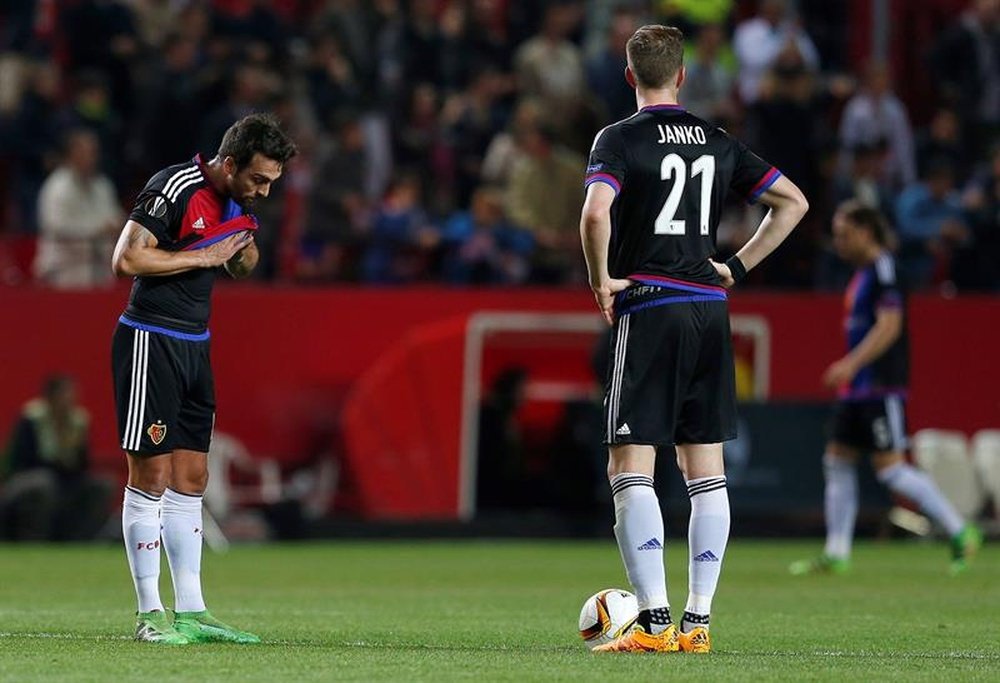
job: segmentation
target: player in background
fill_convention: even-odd
[[[857,460],[862,453],[870,452],[878,480],[894,493],[914,501],[924,513],[945,530],[951,539],[953,574],[963,571],[981,544],[983,535],[976,527],[965,522],[927,474],[907,463],[904,454],[907,444],[905,412],[909,357],[905,300],[892,255],[888,249],[889,228],[881,213],[852,199],[840,205],[833,218],[833,244],[839,256],[857,268],[845,294],[845,325],[848,353],[827,368],[822,382],[839,393],[832,422],[831,436],[823,456],[827,534],[824,552],[819,558],[794,562],[789,569],[797,575],[819,572],[845,573],[849,565],[858,501]]]
[[[248,276],[259,260],[253,238],[257,222],[248,212],[259,198],[265,197],[296,149],[272,115],[253,114],[236,121],[224,135],[216,157],[207,161],[200,156],[157,172],[140,193],[113,253],[113,270],[117,275],[134,277],[130,300],[115,329],[112,345],[112,365],[120,441],[128,462],[128,482],[124,495],[122,522],[127,556],[138,599],[136,640],[177,644],[208,641],[259,642],[259,638],[216,620],[205,607],[201,589],[202,499],[208,480],[207,459],[215,418],[214,382],[210,365],[208,324],[213,283],[221,271],[239,279]],[[174,589],[176,611],[171,625],[159,597],[160,538],[168,557]]]
[[[785,239],[809,208],[797,186],[727,133],[684,110],[678,103],[678,91],[684,83],[683,34],[674,27],[650,25],[639,28],[628,41],[626,79],[636,89],[637,113],[597,133],[585,179],[587,191],[581,222],[582,242],[598,307],[612,328],[612,348],[605,400],[606,442],[609,447],[609,477],[614,501],[616,538],[640,611],[635,628],[597,651],[710,651],[709,618],[729,535],[730,514],[721,443],[736,436],[735,380],[726,293]],[[679,634],[670,614],[664,566],[664,527],[653,479],[656,447],[675,445],[678,465],[686,481],[691,504],[689,531],[690,591]],[[727,263],[715,263],[717,229],[724,200],[729,189],[751,202],[759,201],[771,208],[752,238]]]

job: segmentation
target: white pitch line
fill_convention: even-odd
[[[815,651],[811,652],[719,650],[713,653],[718,656],[777,657],[803,657],[856,658],[860,659],[875,658],[982,660],[1000,661],[1000,653],[974,652],[957,652],[927,653],[884,651]],[[576,649],[569,646],[553,646],[534,648],[504,645],[483,646],[463,645],[446,646],[408,643],[404,644],[383,643],[359,641],[334,643],[324,643],[313,641],[276,640],[263,640],[262,645],[271,645],[344,649],[444,650],[487,651],[522,653]],[[25,632],[0,632],[0,638],[42,639],[81,641],[106,640],[111,641],[131,641],[132,637],[123,635],[87,635],[67,633]]]

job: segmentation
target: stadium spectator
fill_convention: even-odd
[[[582,258],[578,245],[578,216],[584,200],[579,188],[585,163],[583,158],[557,144],[550,128],[545,124],[523,130],[521,142],[525,154],[514,163],[507,189],[506,208],[508,216],[515,225],[529,230],[537,244],[533,275],[534,280],[547,283],[571,281],[581,276]]]
[[[835,176],[833,201],[836,205],[853,198],[865,206],[879,210],[882,215],[892,215],[895,195],[887,182],[884,171],[887,155],[887,143],[883,140],[879,139],[869,143],[856,143],[847,155],[849,167],[846,172],[839,173]]]
[[[608,121],[618,121],[634,113],[636,108],[634,91],[624,78],[626,64],[625,44],[639,26],[638,16],[629,7],[619,7],[613,14],[607,33],[606,44],[600,53],[588,60],[586,67],[587,82],[591,91],[604,105],[604,119]]]
[[[771,70],[760,82],[759,96],[747,111],[747,134],[755,148],[788,177],[794,180],[807,196],[815,196],[818,186],[818,166],[816,161],[826,142],[827,128],[824,124],[821,106],[817,93],[815,79],[801,55],[793,45],[789,45],[776,59]]]
[[[314,38],[305,75],[310,99],[317,120],[329,122],[339,108],[355,108],[361,105],[362,91],[362,84],[359,80],[350,61],[344,56],[339,42],[333,37],[327,34],[322,34]]]
[[[57,118],[60,134],[78,128],[88,128],[98,136],[102,155],[100,159],[101,170],[117,183],[121,182],[125,164],[123,151],[125,137],[129,131],[112,100],[108,82],[103,72],[94,70],[84,70],[75,75],[75,94],[71,102],[58,113]]]
[[[718,124],[733,118],[732,94],[734,79],[733,72],[722,60],[722,50],[725,40],[725,35],[721,26],[717,24],[705,24],[698,29],[693,48],[685,58],[686,75],[683,104],[687,110],[711,122]]]
[[[887,144],[887,156],[883,169],[891,186],[901,188],[917,180],[914,153],[914,140],[906,107],[891,90],[888,67],[883,63],[872,62],[866,67],[861,88],[847,103],[841,121],[839,136],[842,153],[846,158],[851,149],[859,145],[871,146],[884,140]]]
[[[970,241],[971,235],[966,222],[959,196],[955,190],[953,169],[945,160],[930,162],[924,177],[921,181],[905,189],[900,195],[896,204],[897,226],[901,243],[900,259],[904,269],[909,275],[911,284],[918,286],[936,284],[949,279],[952,253],[955,248]]]
[[[300,277],[311,280],[357,279],[356,264],[363,245],[370,208],[364,193],[364,179],[369,162],[362,129],[356,117],[347,113],[329,124],[334,138],[325,140],[316,152],[314,179],[307,198],[307,210],[302,254],[298,268]]]
[[[734,48],[740,67],[738,79],[739,94],[744,103],[751,104],[757,100],[760,94],[761,81],[767,73],[774,66],[780,55],[792,49],[798,53],[807,69],[816,70],[819,66],[819,56],[814,44],[797,19],[791,13],[785,0],[760,0],[758,15],[739,24],[734,35]]]
[[[131,114],[134,103],[132,64],[139,55],[141,47],[135,25],[134,15],[128,3],[117,0],[83,0],[77,3],[67,3],[62,16],[62,33],[66,40],[70,61],[75,70],[87,69],[103,74],[108,82],[110,101],[115,111],[127,116]]]
[[[237,120],[256,111],[264,110],[270,97],[278,90],[278,76],[266,67],[244,63],[232,72],[229,81],[229,92],[226,101],[220,106],[211,112],[203,120],[198,151],[214,154],[217,145],[227,129]]]
[[[446,247],[443,275],[446,281],[455,284],[517,284],[525,282],[529,274],[531,253],[534,245],[530,234],[509,224],[504,216],[502,192],[494,188],[480,187],[473,193],[470,210],[453,213],[443,228],[442,239]]]
[[[989,163],[975,174],[964,193],[963,202],[973,235],[974,249],[965,251],[963,263],[967,268],[956,268],[955,277],[956,284],[972,288],[1000,290],[1000,140],[993,145]]]
[[[59,117],[59,97],[62,79],[57,64],[50,62],[29,62],[24,65],[23,74],[24,88],[8,120],[4,137],[9,152],[13,181],[11,189],[12,201],[16,208],[16,231],[27,233],[36,233],[38,195],[46,177],[58,161]],[[7,87],[15,86],[12,78]]]
[[[0,537],[18,540],[81,540],[91,538],[97,533],[105,518],[110,491],[109,483],[91,474],[88,469],[89,451],[88,441],[89,415],[78,403],[75,383],[69,376],[57,375],[46,380],[42,396],[26,403],[13,431],[0,472],[4,483],[0,487]]]
[[[450,158],[450,164],[453,169],[453,190],[447,203],[436,201],[436,205],[444,204],[450,211],[456,201],[459,206],[468,206],[473,191],[479,182],[482,162],[494,133],[500,126],[503,119],[503,112],[499,101],[502,85],[499,75],[491,71],[484,71],[474,76],[468,89],[462,93],[451,96],[442,109],[440,123]]]
[[[156,64],[154,71],[146,86],[143,100],[143,163],[154,168],[164,167],[175,162],[178,151],[189,147],[192,139],[197,139],[199,120],[205,106],[205,81],[199,70],[199,46],[194,39],[179,33],[170,33],[162,39],[162,62]]]
[[[110,179],[99,172],[98,165],[100,150],[97,135],[86,129],[79,129],[67,135],[63,163],[47,178],[40,192],[38,209],[40,228],[38,248],[34,265],[35,277],[40,281],[57,288],[87,288],[111,283],[113,279],[110,262],[114,242],[123,223],[124,216]]]
[[[733,10],[734,0],[654,0],[653,5],[660,23],[676,26],[686,33],[693,32],[697,33],[704,26],[713,24],[718,25],[726,22]]]
[[[490,184],[505,185],[509,182],[510,174],[518,159],[525,155],[520,143],[526,132],[537,127],[542,120],[543,108],[539,101],[531,98],[524,98],[517,104],[507,128],[495,134],[486,151],[482,167],[482,180]]]
[[[968,151],[975,159],[981,152],[976,141],[995,136],[1000,128],[1000,2],[996,0],[971,0],[966,11],[938,38],[931,51],[931,64],[935,79],[945,101],[961,113],[963,126],[971,133],[966,141]]]
[[[954,168],[960,179],[967,175],[968,163],[965,144],[962,135],[962,123],[957,113],[952,108],[941,108],[935,111],[928,125],[918,138],[917,149],[917,165],[920,173],[924,174],[931,162],[945,160]]]
[[[362,276],[365,282],[380,284],[399,284],[423,280],[429,275],[432,265],[433,254],[439,244],[440,234],[430,221],[421,203],[422,189],[419,177],[412,173],[401,173],[391,184],[381,205],[374,216],[368,245],[362,261]]]
[[[545,101],[547,107],[558,107],[579,98],[585,87],[584,65],[581,52],[569,39],[580,19],[578,3],[561,0],[546,6],[540,33],[528,40],[519,47],[515,55],[515,66],[522,92],[527,95],[538,97]]]

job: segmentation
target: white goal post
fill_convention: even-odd
[[[460,459],[459,466],[459,517],[464,520],[472,519],[476,508],[476,489],[479,430],[479,412],[482,399],[482,366],[484,349],[488,336],[495,333],[522,332],[528,334],[538,333],[599,334],[605,327],[603,319],[595,314],[581,313],[482,312],[471,315],[466,326],[462,383]],[[732,334],[754,339],[753,356],[754,400],[764,400],[769,394],[770,362],[770,328],[765,318],[755,315],[730,314]]]

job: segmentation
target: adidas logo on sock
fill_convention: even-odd
[[[638,546],[637,550],[658,550],[663,548],[663,547],[659,540],[654,537],[650,539],[643,544]]]
[[[205,228],[205,223],[203,217],[200,217],[192,224],[192,228],[198,230]]]
[[[616,435],[620,435],[624,436],[626,435],[630,435],[631,433],[630,429],[627,423],[623,423],[620,428],[616,431]]]
[[[707,550],[702,553],[694,557],[694,561],[703,562],[718,562],[720,559],[709,550]]]

